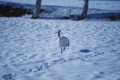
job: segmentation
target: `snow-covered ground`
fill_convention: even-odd
[[[43,19],[45,18],[33,20],[34,19],[27,19],[30,18],[25,16],[23,17],[0,17],[0,80],[120,80],[120,31],[120,21],[112,21],[104,19],[89,19],[78,21],[67,20],[53,19]],[[67,36],[70,40],[70,45],[63,54],[60,53],[60,49],[57,42],[58,37],[57,32],[60,28],[62,31],[62,35]],[[119,12],[119,10],[118,9],[109,11],[109,9],[107,10],[91,9],[90,8],[89,13],[94,13],[98,12],[100,13],[115,12]],[[62,7],[62,9],[56,12],[60,11],[57,15],[57,13],[52,14],[52,16],[60,16],[62,11],[64,13],[66,12],[65,7]],[[104,4],[104,0],[103,3],[98,3],[100,4]],[[119,7],[119,4],[115,6]],[[75,13],[78,13],[76,9]],[[42,16],[45,16],[43,13]],[[59,5],[64,6],[60,4],[57,5]],[[15,0],[18,1],[19,3],[19,0]],[[25,0],[22,2],[27,1]],[[68,1],[71,3],[73,2]]]

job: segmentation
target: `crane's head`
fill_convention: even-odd
[[[60,34],[61,30],[59,30],[58,33],[58,37],[60,37]]]

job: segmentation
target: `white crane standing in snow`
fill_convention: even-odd
[[[61,54],[62,54],[64,50],[65,52],[65,47],[68,47],[70,44],[69,39],[67,37],[63,36],[61,38],[60,34],[61,30],[59,30],[58,33],[59,40],[57,41],[59,41],[59,45],[61,49]]]

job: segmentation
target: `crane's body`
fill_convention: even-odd
[[[62,54],[64,50],[65,52],[65,47],[68,47],[70,44],[70,42],[68,38],[64,36],[60,37],[60,33],[61,31],[59,29],[58,33],[59,41],[58,39],[59,43],[59,47],[61,48],[61,52]]]
[[[68,47],[69,45],[69,41],[67,37],[62,36],[62,37],[59,38],[59,46],[62,47]]]

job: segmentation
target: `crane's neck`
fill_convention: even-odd
[[[58,36],[60,39],[60,33],[58,31]]]
[[[58,32],[58,36],[60,39],[60,29]]]

